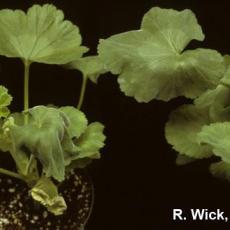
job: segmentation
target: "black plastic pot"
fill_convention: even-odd
[[[1,175],[0,180],[0,230],[46,230],[50,229],[55,230],[73,229],[78,230],[83,230],[87,222],[91,212],[93,204],[93,186],[91,181],[85,170],[75,170],[59,187],[59,191],[66,201],[68,208],[62,216],[55,216],[47,211],[45,208],[32,199],[28,192],[28,188],[26,184],[16,179]]]

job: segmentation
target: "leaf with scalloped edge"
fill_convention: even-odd
[[[204,125],[209,124],[209,119],[207,111],[196,107],[193,105],[183,105],[171,113],[169,120],[165,127],[165,135],[168,143],[172,145],[173,149],[186,156],[197,159],[206,158],[211,156],[212,154],[211,148],[208,146],[201,146],[197,140],[197,135],[201,130]]]
[[[95,159],[100,158],[100,154],[99,151],[103,146],[104,148],[104,142],[106,138],[104,134],[103,133],[104,127],[101,123],[97,122],[92,122],[87,128],[81,137],[76,140],[75,143],[77,146],[79,150],[79,154],[78,159],[86,158],[90,158]]]
[[[13,97],[9,94],[8,93],[8,89],[3,86],[0,86],[0,117],[6,117],[8,116],[10,112],[8,108],[7,107],[11,104],[12,98]]]
[[[104,142],[106,138],[103,132],[104,128],[104,127],[101,123],[97,122],[92,122],[94,123],[89,124],[82,135],[78,138],[73,139],[73,142],[70,142],[68,138],[64,139],[64,143],[62,143],[62,145],[65,151],[64,154],[65,154],[66,170],[67,172],[75,168],[83,168],[87,166],[94,159],[99,159],[100,157],[100,149],[104,146]]]
[[[64,20],[64,15],[62,11],[57,9],[54,5],[48,4],[43,5],[33,5],[26,13],[21,10],[16,10],[4,9],[0,11],[0,54],[9,57],[17,57],[32,62],[37,62],[51,64],[65,64],[81,57],[88,49],[85,47],[81,46],[81,36],[78,27],[68,20]]]
[[[119,74],[118,80],[121,90],[128,96],[132,96],[139,102],[148,102],[153,99],[158,99],[167,101],[178,96],[184,96],[190,98],[195,98],[208,89],[216,86],[224,73],[224,63],[223,58],[217,51],[208,49],[199,49],[183,51],[192,39],[202,41],[204,36],[195,16],[191,10],[178,11],[170,9],[162,9],[158,7],[154,7],[148,12],[144,16],[140,30],[136,30],[115,35],[101,40],[98,49],[99,56],[105,64],[106,68],[114,74]]]

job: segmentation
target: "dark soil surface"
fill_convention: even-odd
[[[68,207],[68,208],[64,214],[60,216],[55,216],[47,211],[46,209],[33,200],[29,194],[27,185],[20,181],[6,176],[1,175],[0,180],[0,230],[50,230],[48,229],[57,230],[72,229],[79,230],[83,230],[91,211],[91,207],[93,202],[93,188],[90,180],[84,170],[75,170],[59,188],[59,192],[64,198]]]

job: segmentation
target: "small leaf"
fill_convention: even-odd
[[[31,190],[31,194],[34,200],[38,201],[40,203],[48,209],[48,211],[49,211],[55,215],[62,215],[63,213],[67,208],[66,202],[65,201],[63,197],[58,194],[58,192],[57,188],[54,184],[50,179],[46,177],[42,177],[37,183]]]
[[[92,82],[97,83],[98,77],[102,74],[106,73],[107,71],[104,64],[100,59],[98,56],[87,56],[89,57],[84,57],[77,60],[71,63],[70,66],[71,68],[79,70],[83,73],[83,75],[89,78]]]
[[[77,109],[71,106],[66,106],[64,107],[60,107],[59,109],[63,112],[69,120],[69,124],[67,129],[69,132],[71,138],[77,137],[77,138],[81,136],[82,133],[86,130],[88,122],[86,117],[84,113]]]
[[[119,74],[118,80],[121,90],[128,96],[132,96],[139,102],[148,102],[153,99],[158,99],[167,101],[178,96],[184,96],[190,98],[195,98],[208,89],[215,87],[223,76],[225,68],[223,57],[216,51],[208,49],[199,49],[183,51],[190,41],[194,39],[201,41],[205,38],[194,14],[189,10],[178,11],[170,9],[162,9],[158,7],[154,7],[144,16],[140,30],[131,31],[112,36],[104,40],[100,40],[98,48],[99,57],[105,64],[106,68],[114,74]]]
[[[210,168],[210,172],[216,177],[225,179],[229,181],[230,183],[230,163],[226,163],[226,162],[221,161],[216,163],[211,164]]]
[[[66,168],[66,172],[68,172],[75,168],[83,168],[90,164],[93,159],[99,159],[100,157],[100,152],[99,152],[102,147],[104,147],[105,136],[103,133],[104,127],[101,123],[97,122],[92,122],[87,128],[83,134],[78,139],[74,139],[74,146],[76,147],[72,152],[70,151],[65,151],[65,159],[67,167]],[[69,149],[71,149],[71,143],[68,144],[70,145]]]
[[[12,96],[8,94],[8,90],[4,86],[0,86],[0,118],[2,117],[6,117],[8,116],[10,112],[7,107],[8,106],[10,105],[12,100]]]
[[[0,11],[0,54],[9,57],[17,57],[32,62],[37,62],[51,64],[65,64],[81,57],[88,49],[85,47],[81,46],[81,38],[78,27],[74,25],[68,20],[64,20],[64,16],[62,11],[57,9],[56,7],[50,4],[46,4],[42,6],[34,5],[25,13],[20,10],[13,10],[5,9]]]
[[[198,141],[202,144],[206,144],[204,145],[209,146],[212,148],[212,152],[217,156],[221,157],[224,162],[229,163],[230,163],[230,122],[220,122],[218,123],[213,123],[209,125],[204,126],[201,131],[198,135]]]
[[[168,143],[172,145],[174,150],[178,151],[179,153],[192,158],[198,159],[210,157],[212,153],[210,146],[200,146],[197,139],[197,135],[201,130],[204,125],[209,124],[209,119],[207,111],[196,107],[193,105],[183,105],[171,113],[170,118],[166,125],[165,130],[165,135]]]
[[[86,130],[80,138],[76,140],[75,144],[77,145],[79,150],[79,154],[78,159],[85,158],[89,158],[96,159],[100,157],[100,155],[99,150],[104,146],[105,136],[103,133],[104,127],[101,123],[97,122],[93,122],[88,126]]]

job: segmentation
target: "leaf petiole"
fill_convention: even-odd
[[[86,89],[87,81],[88,77],[85,75],[83,75],[82,80],[82,84],[81,88],[80,97],[78,102],[77,109],[78,109],[80,110],[83,103]]]
[[[13,177],[21,180],[25,181],[24,177],[18,174],[2,168],[0,168],[0,173]]]
[[[24,111],[27,111],[29,108],[29,75],[30,65],[31,63],[27,60],[25,60],[24,63]],[[24,121],[26,125],[28,122],[28,114],[25,114]]]

